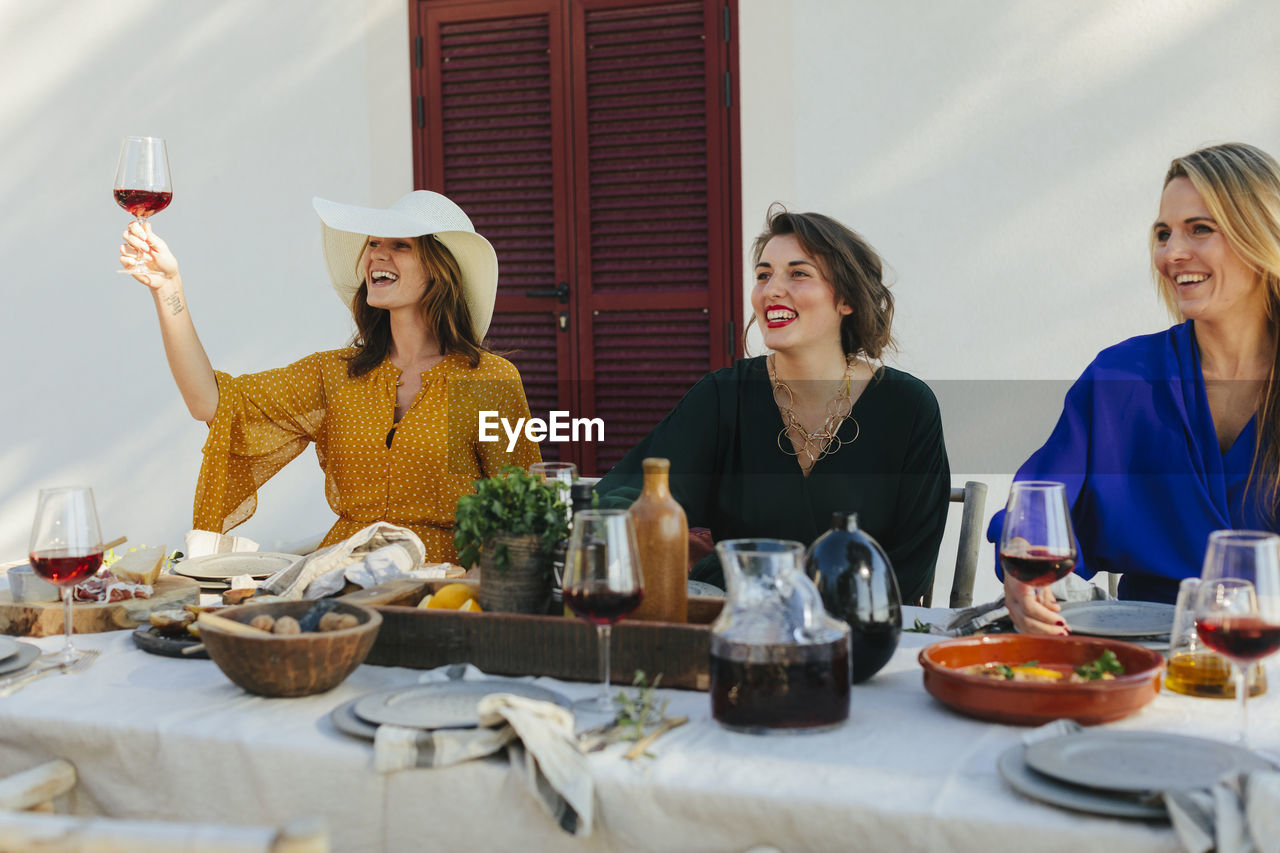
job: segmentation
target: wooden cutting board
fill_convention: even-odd
[[[150,612],[163,609],[180,609],[183,605],[199,603],[200,587],[196,580],[166,573],[154,584],[152,597],[145,599],[129,599],[118,602],[74,602],[72,622],[74,633],[95,633],[135,627],[147,622]],[[62,602],[14,602],[10,591],[4,588],[0,593],[0,634],[37,637],[59,635],[64,632],[64,606]]]

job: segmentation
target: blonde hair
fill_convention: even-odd
[[[1266,152],[1245,143],[1227,143],[1201,149],[1173,160],[1165,177],[1164,187],[1177,178],[1189,178],[1231,249],[1257,274],[1266,295],[1266,316],[1274,335],[1280,339],[1280,164]],[[1269,520],[1274,524],[1280,499],[1280,349],[1278,345],[1257,411],[1257,439],[1245,494],[1258,488]],[[1175,317],[1184,319],[1176,304],[1173,285],[1155,266],[1156,235],[1151,235],[1152,266],[1162,301]]]

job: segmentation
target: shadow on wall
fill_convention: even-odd
[[[47,4],[4,4],[0,16],[0,99],[1,196],[9,202],[0,213],[0,259],[12,284],[5,292],[6,396],[11,409],[0,432],[0,559],[23,555],[37,488],[78,481],[94,485],[105,529],[129,534],[131,542],[173,542],[186,531],[205,428],[188,416],[166,369],[150,299],[141,285],[115,273],[115,248],[129,217],[111,200],[111,182],[122,135],[151,134],[167,137],[175,187],[175,203],[154,222],[181,258],[189,301],[214,365],[233,373],[280,366],[315,350],[344,345],[351,320],[327,285],[310,198],[321,189],[363,201],[370,185],[369,81],[371,29],[405,27],[399,0],[288,0],[265,4],[252,0],[194,4],[142,0],[124,5],[81,0]],[[314,462],[298,461],[290,470],[307,479],[274,498],[279,524],[323,530],[332,520]]]

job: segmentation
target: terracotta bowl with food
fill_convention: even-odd
[[[1165,659],[1158,652],[1130,643],[1101,638],[1039,636],[1012,634],[954,639],[940,642],[923,649],[918,656],[926,690],[940,702],[963,714],[990,721],[1022,725],[1036,725],[1065,717],[1090,726],[1130,716],[1154,699],[1160,688]]]
[[[295,697],[322,693],[338,685],[365,659],[373,645],[382,622],[381,615],[371,608],[335,600],[326,600],[322,607],[326,609],[325,630],[304,629],[318,602],[310,601],[281,601],[259,604],[246,604],[219,610],[213,620],[201,618],[198,624],[200,637],[210,657],[230,680],[250,693],[272,697]],[[251,624],[268,627],[266,631],[253,631]],[[274,627],[287,629],[279,632],[269,632]],[[229,620],[240,628],[220,621]]]

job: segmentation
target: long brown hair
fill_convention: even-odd
[[[1280,164],[1266,152],[1245,143],[1229,143],[1207,147],[1172,161],[1163,185],[1182,177],[1189,179],[1220,228],[1230,248],[1257,274],[1266,295],[1266,315],[1274,338],[1280,338]],[[1257,488],[1272,524],[1280,512],[1280,346],[1277,346],[1257,411],[1257,437],[1246,493]],[[1179,317],[1172,283],[1154,266],[1155,232],[1152,236],[1153,267],[1162,300],[1174,315]]]
[[[804,252],[814,260],[832,287],[838,304],[843,303],[854,309],[841,320],[841,346],[846,355],[863,355],[877,361],[884,351],[895,347],[891,329],[894,307],[893,296],[883,279],[883,266],[880,256],[863,237],[834,219],[822,214],[789,212],[781,204],[773,204],[767,213],[765,230],[755,238],[753,246],[753,264],[758,263],[766,244],[776,236],[794,235]],[[753,314],[746,328],[756,321]]]
[[[414,249],[428,274],[428,283],[419,303],[428,328],[432,330],[444,354],[458,353],[466,356],[470,367],[476,368],[485,349],[475,337],[470,308],[463,292],[461,271],[453,254],[430,234],[413,238]],[[392,341],[389,311],[369,305],[367,299],[367,282],[363,281],[352,300],[352,311],[357,330],[351,341],[357,352],[348,357],[348,375],[353,378],[365,375],[383,362],[389,353]],[[363,276],[360,260],[365,252],[363,248],[357,260],[357,277]]]

